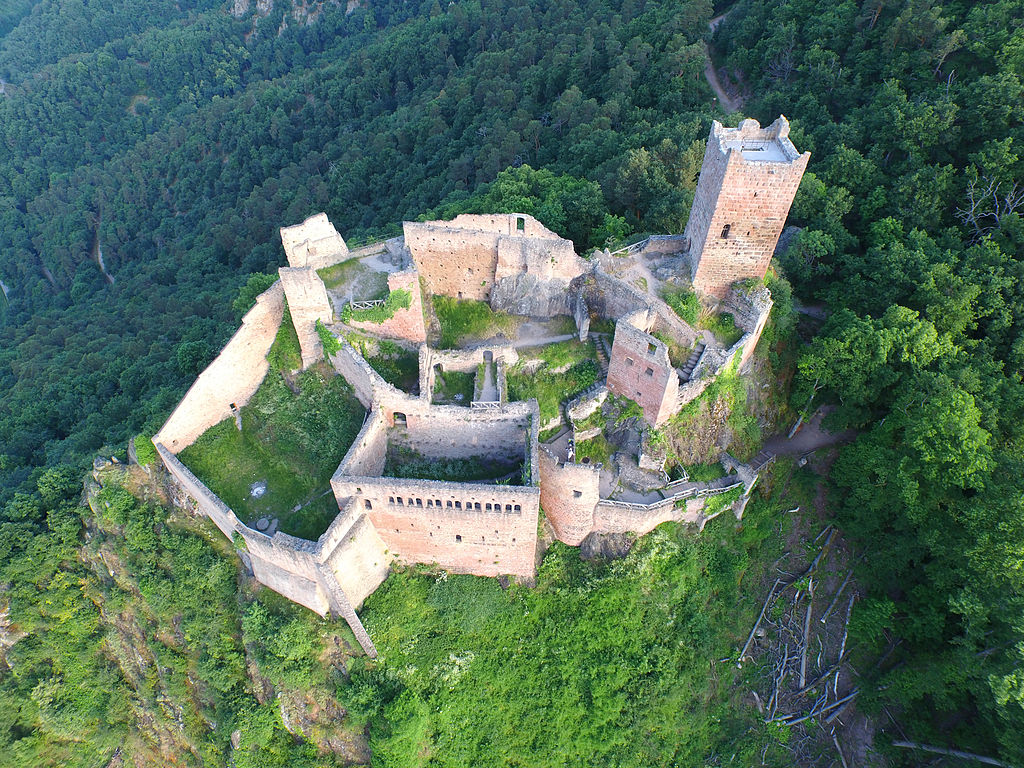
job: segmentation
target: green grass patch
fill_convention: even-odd
[[[554,373],[543,367],[535,373],[527,374],[523,369],[521,364],[517,364],[507,375],[509,398],[513,400],[525,400],[536,398],[539,404],[541,423],[545,423],[558,416],[561,401],[579,394],[594,384],[600,375],[600,369],[594,360],[584,360],[565,371]]]
[[[158,456],[150,435],[140,434],[135,437],[133,442],[135,451],[136,459],[139,465],[145,467],[151,465],[157,460]]]
[[[446,371],[436,373],[434,385],[434,402],[456,404],[468,406],[473,398],[476,374],[471,372]]]
[[[714,334],[718,341],[728,348],[741,338],[743,332],[735,324],[733,316],[729,313],[713,313],[702,306],[695,293],[691,290],[672,288],[664,290],[662,298],[676,314],[693,328],[710,330]]]
[[[724,312],[722,313],[710,315],[704,322],[702,327],[712,332],[721,344],[727,348],[735,344],[742,336],[744,332],[735,325],[733,314]]]
[[[365,279],[365,274],[375,272],[357,259],[350,259],[344,262],[320,269],[317,273],[328,290],[336,289],[354,282],[358,279]],[[360,297],[368,300],[383,297],[387,289],[386,276],[382,273],[374,273],[380,275],[371,295]]]
[[[412,449],[404,446],[393,446],[389,448],[383,475],[389,477],[437,480],[456,482],[474,482],[489,481],[511,475],[508,485],[521,485],[522,461],[498,461],[490,457],[481,455],[462,458],[445,458],[427,457]]]
[[[669,307],[684,321],[696,329],[703,309],[697,296],[693,291],[682,289],[670,289],[666,288],[662,297]]]
[[[581,464],[584,458],[590,459],[590,462],[595,464],[599,463],[607,465],[611,464],[611,456],[615,452],[615,448],[609,443],[602,433],[596,436],[581,442],[576,445],[576,462]]]
[[[781,536],[773,531],[777,510],[764,503],[751,506],[739,533],[727,518],[710,522],[701,537],[688,534],[685,527],[667,523],[641,539],[625,558],[614,561],[582,562],[577,549],[555,542],[543,559],[535,588],[501,588],[495,580],[410,569],[394,573],[367,601],[361,615],[381,654],[378,661],[357,664],[339,696],[355,723],[369,723],[374,756],[388,755],[388,765],[421,765],[428,754],[431,766],[504,766],[603,765],[635,768],[664,765],[701,766],[714,754],[736,755],[735,765],[759,765],[765,744],[771,744],[765,725],[750,702],[746,677],[759,674],[751,665],[741,670],[717,660],[734,656],[757,615],[766,590],[758,586],[780,547]],[[768,765],[788,765],[787,752],[775,745],[765,754]]]
[[[693,351],[693,347],[688,347],[680,344],[666,334],[661,332],[656,332],[651,334],[666,345],[671,363],[675,368],[682,368],[688,360]]]
[[[353,322],[362,322],[380,324],[393,317],[396,311],[411,307],[412,297],[411,291],[404,289],[397,289],[390,292],[382,305],[361,309],[353,309],[351,304],[346,304],[341,313],[341,320],[346,323]]]
[[[614,336],[615,328],[615,320],[606,318],[592,318],[591,323],[588,330],[593,333],[602,333],[610,336]]]
[[[271,372],[242,412],[243,431],[237,431],[234,419],[226,419],[205,432],[195,443],[180,453],[181,460],[247,524],[263,516],[278,517],[281,531],[312,540],[318,537],[337,514],[337,506],[329,489],[329,480],[359,430],[365,413],[346,381],[322,366],[305,371],[298,379],[299,394],[293,393],[279,374]],[[258,498],[252,495],[253,483],[266,483],[266,492]]]
[[[302,365],[301,352],[299,341],[289,309],[286,303],[284,310],[282,321],[267,357],[269,363],[272,370],[282,373],[299,369]]]
[[[731,507],[743,494],[744,490],[743,485],[720,494],[712,496],[705,500],[704,515],[709,516],[720,513]]]
[[[704,464],[699,464],[683,467],[692,482],[710,482],[725,476],[727,474],[723,466],[718,462],[711,462]]]
[[[542,360],[550,369],[566,368],[585,360],[596,360],[596,349],[593,341],[581,342],[574,339],[540,346],[524,348],[519,350],[520,360]]]
[[[418,352],[406,349],[392,342],[386,341],[380,341],[377,345],[377,355],[367,355],[365,346],[361,345],[364,358],[376,372],[390,384],[410,394],[419,394],[419,357]]]
[[[473,339],[484,339],[502,333],[511,338],[522,319],[503,312],[494,312],[485,301],[459,300],[444,296],[434,295],[433,300],[434,311],[441,329],[440,348],[453,348],[460,344]]]

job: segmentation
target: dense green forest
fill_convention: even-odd
[[[28,636],[10,650],[10,669],[0,662],[0,763],[105,765],[142,714],[159,708],[189,734],[189,761],[223,765],[233,727],[244,734],[233,759],[242,766],[255,742],[268,746],[259,765],[318,759],[293,741],[244,673],[247,645],[264,648],[275,685],[352,695],[351,682],[309,670],[310,649],[335,630],[288,606],[236,601],[233,565],[164,522],[161,511],[120,497],[99,517],[74,502],[79,479],[95,449],[156,427],[232,330],[232,301],[251,273],[271,271],[283,261],[276,229],[323,209],[349,240],[390,233],[403,218],[486,209],[530,211],[582,248],[644,232],[682,231],[711,117],[722,119],[702,75],[709,36],[715,60],[745,99],[744,113],[766,122],[786,113],[796,146],[813,154],[790,219],[802,229],[779,262],[801,302],[824,304],[832,314],[799,359],[792,407],[835,403],[834,426],[858,429],[857,441],[842,450],[830,477],[834,519],[861,553],[861,650],[885,662],[865,665],[860,704],[886,728],[893,713],[908,737],[1024,763],[1024,276],[1024,194],[1024,2],[744,0],[726,9],[710,2],[482,0],[308,4],[304,17],[279,0],[265,17],[211,0],[13,0],[0,9],[0,597]],[[450,694],[356,669],[360,698],[347,706],[369,721],[380,765],[417,764],[426,709],[455,702]],[[629,610],[631,582],[605,594],[601,573],[575,572],[558,553],[545,567],[561,587]],[[134,677],[116,649],[131,632],[112,619],[121,611],[147,617],[146,642],[164,657]],[[397,581],[373,599],[385,605],[434,605],[421,628],[443,619],[443,594],[413,579]],[[105,526],[130,548],[98,570],[87,551]],[[893,764],[919,764],[921,755],[905,750],[890,754]],[[130,575],[113,591],[103,569]],[[710,38],[708,19],[727,9],[729,14]],[[293,646],[269,640],[292,624]],[[683,558],[672,565],[681,579],[696,565]],[[516,609],[544,597],[509,596]]]

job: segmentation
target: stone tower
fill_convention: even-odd
[[[799,154],[788,137],[789,123],[783,115],[767,127],[763,129],[756,120],[746,119],[735,129],[725,128],[718,121],[713,122],[685,234],[690,251],[693,287],[700,293],[723,299],[734,281],[751,277],[763,279],[811,153]]]

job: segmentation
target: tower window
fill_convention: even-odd
[[[721,239],[727,239],[731,228],[731,224],[726,224],[723,228],[721,234]]]
[[[461,543],[462,541],[462,537],[461,535],[457,535],[455,536],[456,542]]]
[[[517,231],[525,231],[525,219],[522,217],[517,217],[516,224]]]

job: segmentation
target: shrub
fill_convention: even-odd
[[[315,327],[324,349],[326,355],[330,356],[337,353],[341,348],[341,343],[327,327],[318,319]]]
[[[134,439],[134,446],[137,463],[141,466],[146,467],[156,461],[158,457],[155,447],[152,442],[151,436],[144,434],[139,434]]]

